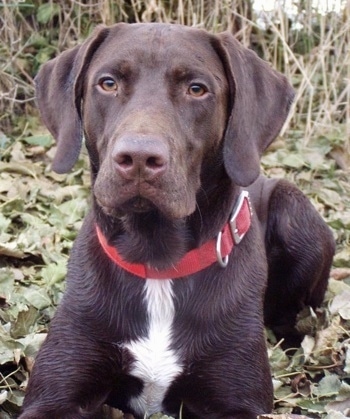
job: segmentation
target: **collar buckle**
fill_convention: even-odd
[[[228,222],[233,239],[234,245],[238,245],[241,242],[249,228],[250,224],[250,220],[248,226],[240,232],[239,229],[240,228],[237,224],[237,219],[242,210],[243,205],[246,203],[248,207],[249,215],[251,220],[252,214],[252,207],[249,196],[249,191],[243,190],[240,194],[238,198],[235,206],[232,211],[231,216]],[[222,231],[220,231],[217,237],[216,244],[216,253],[217,261],[222,268],[224,268],[228,265],[229,257],[227,254],[224,258],[222,255],[221,248],[222,235]]]
[[[245,190],[243,190],[239,196],[235,206],[232,212],[231,219],[230,217],[229,223],[231,231],[234,241],[235,245],[237,245],[241,242],[245,235],[247,231],[247,230],[240,233],[238,229],[237,222],[237,218],[243,206],[245,201],[247,202],[250,214],[250,217],[252,217],[252,207],[249,196],[249,192]]]

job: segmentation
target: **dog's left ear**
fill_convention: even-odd
[[[83,44],[66,51],[43,65],[35,79],[36,89],[36,99],[40,112],[43,121],[57,142],[57,151],[53,161],[52,168],[58,173],[63,173],[67,172],[71,169],[78,158],[81,146],[83,134],[82,123],[80,112],[82,88],[86,69],[92,56],[100,45],[108,35],[108,29],[101,25],[96,28],[91,36]]]
[[[260,158],[262,153],[277,136],[285,121],[294,97],[294,91],[284,76],[274,70],[254,52],[244,47],[227,31],[216,36],[213,45],[223,62],[230,88],[231,113],[226,128],[223,151],[225,168],[231,179],[237,184],[243,186],[248,186],[258,177],[260,170]]]

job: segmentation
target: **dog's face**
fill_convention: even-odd
[[[229,89],[223,65],[218,55],[209,43],[209,36],[201,31],[185,30],[176,26],[140,25],[134,27],[125,26],[111,42],[105,41],[94,55],[84,78],[83,113],[85,135],[88,147],[96,158],[97,174],[94,186],[94,193],[98,203],[106,213],[145,212],[155,208],[170,219],[186,217],[195,210],[197,192],[201,184],[200,177],[203,157],[216,154],[224,133],[227,117]]]
[[[214,176],[216,171],[225,170],[229,178],[237,185],[246,186],[253,182],[259,174],[259,159],[262,152],[277,135],[286,117],[293,93],[285,78],[273,70],[252,52],[243,47],[227,32],[216,36],[201,30],[175,25],[153,24],[117,25],[108,28],[99,27],[84,44],[64,53],[44,66],[37,77],[37,93],[39,105],[44,122],[58,141],[58,149],[53,165],[55,171],[62,172],[70,169],[77,157],[83,131],[90,156],[93,175],[93,190],[96,201],[106,214],[117,216],[132,212],[141,213],[156,209],[169,219],[183,218],[195,211],[197,192],[206,187],[202,181],[203,166],[210,167]]]

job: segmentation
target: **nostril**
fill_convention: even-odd
[[[127,168],[132,166],[134,162],[133,163],[133,159],[130,155],[126,154],[118,154],[115,159],[116,162],[119,166]]]
[[[148,157],[146,161],[146,166],[151,169],[157,169],[163,167],[165,163],[163,158],[162,157],[150,156],[152,157]]]

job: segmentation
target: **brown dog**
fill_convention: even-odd
[[[52,323],[48,337],[39,353],[31,376],[21,419],[101,418],[100,407],[104,402],[142,418],[158,411],[185,418],[255,418],[257,414],[271,411],[273,395],[263,329],[265,287],[268,282],[265,304],[265,321],[281,334],[293,327],[297,311],[305,304],[318,305],[322,302],[334,250],[333,238],[326,225],[302,193],[285,181],[271,181],[259,176],[259,160],[263,151],[277,135],[286,118],[294,93],[284,77],[273,70],[250,50],[244,48],[228,33],[212,35],[202,30],[166,24],[119,24],[108,28],[99,26],[84,44],[68,51],[43,66],[37,78],[37,97],[43,120],[59,144],[52,168],[60,173],[70,170],[78,156],[83,134],[91,161],[93,206],[75,243],[69,263],[66,293]],[[251,211],[248,193],[241,188],[248,187],[253,207]]]

